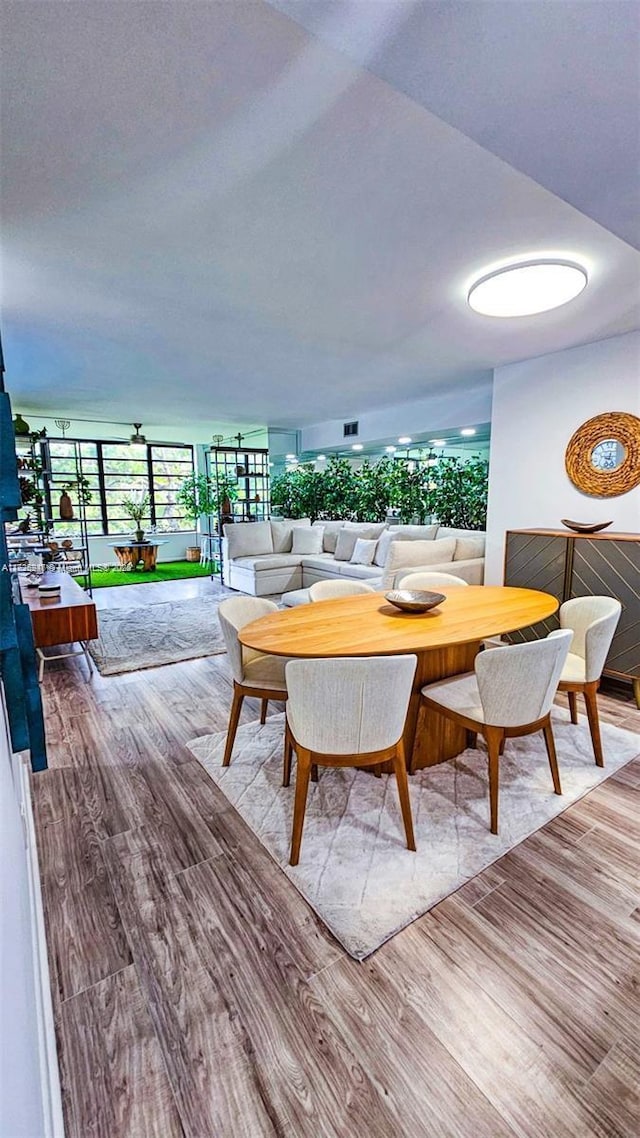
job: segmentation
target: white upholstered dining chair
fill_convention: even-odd
[[[582,692],[585,702],[596,765],[604,766],[597,702],[597,693],[602,673],[619,619],[622,607],[618,600],[605,596],[587,596],[568,600],[560,606],[559,615],[561,628],[571,630],[573,635],[568,656],[560,676],[558,690],[567,692],[572,723],[577,725],[577,694]]]
[[[309,587],[309,600],[314,602],[331,599],[338,599],[342,597],[374,592],[372,587],[363,582],[354,580],[325,580],[316,582]]]
[[[441,586],[468,586],[468,581],[449,573],[423,571],[421,572],[411,573],[400,581],[398,588],[412,590],[431,590],[436,589]]]
[[[506,739],[543,730],[555,794],[561,792],[550,714],[560,675],[568,654],[571,637],[569,630],[556,630],[545,639],[479,653],[476,659],[474,671],[425,686],[421,691],[427,708],[464,726],[473,738],[481,732],[487,743],[490,802],[490,830],[496,835],[498,831],[498,805],[499,759]]]
[[[246,696],[261,698],[260,723],[265,722],[269,699],[283,701],[287,699],[285,672],[286,658],[264,654],[244,646],[239,641],[238,634],[242,628],[253,621],[278,610],[276,604],[266,599],[249,596],[240,596],[227,599],[220,604],[218,614],[233,678],[233,697],[222,766],[229,766],[243,701]]]
[[[287,663],[286,676],[288,694],[285,751],[285,786],[289,781],[292,750],[297,754],[297,766],[290,864],[298,865],[311,768],[314,764],[331,767],[375,767],[384,762],[391,761],[395,773],[407,845],[414,852],[415,844],[403,743],[402,738],[417,662],[415,655],[377,657],[294,660]]]

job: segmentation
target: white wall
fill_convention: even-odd
[[[63,1130],[48,973],[35,844],[28,791],[28,777],[21,756],[11,754],[7,733],[4,703],[0,684],[0,1086],[0,1135],[4,1138],[62,1138]]]
[[[355,440],[364,444],[386,439],[394,439],[405,434],[412,435],[430,431],[435,437],[439,431],[490,422],[491,416],[491,378],[433,393],[423,399],[382,408],[365,410],[344,416],[344,421],[359,420],[359,434]],[[344,449],[352,441],[343,437],[343,419],[319,423],[300,430],[302,451]]]
[[[640,532],[640,487],[620,497],[599,500],[583,494],[570,482],[564,467],[565,449],[574,431],[591,416],[612,411],[624,411],[640,416],[640,331],[496,369],[494,374],[489,496],[486,583],[502,583],[505,530],[517,528],[562,528],[561,517],[584,521],[613,520],[612,531]]]

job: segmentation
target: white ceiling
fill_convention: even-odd
[[[86,417],[201,426],[203,420],[300,425],[416,398],[447,385],[465,385],[500,364],[603,338],[638,327],[639,253],[613,232],[629,237],[637,157],[637,67],[630,75],[636,4],[441,3],[311,4],[265,3],[10,1],[3,6],[2,127],[4,339],[8,383],[17,406]],[[575,257],[588,267],[591,282],[579,299],[552,314],[505,322],[479,317],[465,303],[470,279],[503,258],[545,253]],[[571,37],[553,16],[554,7],[567,11]],[[612,13],[604,32],[601,9]]]

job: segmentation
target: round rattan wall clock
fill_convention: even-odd
[[[596,497],[612,497],[624,494],[640,484],[640,418],[626,412],[612,412],[595,416],[587,421],[575,431],[568,444],[565,456],[565,465],[568,476],[574,485],[584,493]]]

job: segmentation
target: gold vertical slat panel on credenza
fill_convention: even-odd
[[[637,691],[640,674],[640,534],[622,534],[612,533],[586,534],[547,530],[507,531],[506,540],[504,581],[506,585],[532,588],[551,593],[562,602],[573,597],[593,595],[605,595],[617,598],[622,603],[622,613],[605,667],[606,674],[634,681]],[[546,634],[559,624],[556,617],[552,617],[536,626],[510,635],[511,642],[520,642]]]

